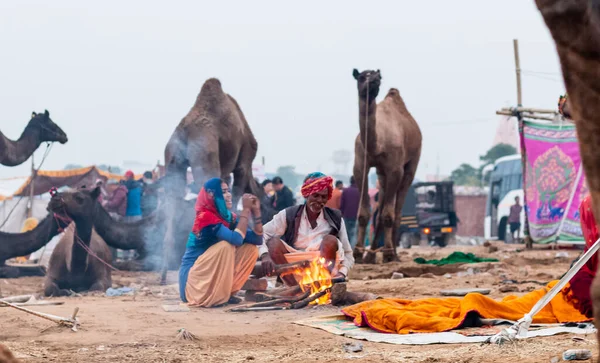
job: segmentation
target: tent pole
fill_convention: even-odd
[[[580,164],[578,171],[573,188],[572,189],[571,194],[566,207],[558,229],[556,235],[556,237],[554,243],[557,244],[564,225],[565,220],[568,215],[570,209],[576,192],[578,188],[580,179],[582,174],[582,164]]]
[[[34,158],[34,154],[32,154],[31,159],[31,181],[29,187],[30,187],[29,206],[27,214],[27,218],[31,218],[32,217],[33,209],[33,203],[34,189],[35,171]]]

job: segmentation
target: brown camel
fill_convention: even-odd
[[[59,142],[64,145],[68,140],[67,136],[62,129],[51,120],[47,110],[42,114],[32,113],[32,117],[19,139],[15,141],[9,139],[0,132],[0,164],[7,166],[16,166],[21,164],[27,160],[34,152],[39,147],[42,142]]]
[[[0,363],[21,363],[19,362],[21,361],[14,357],[14,356],[9,349],[5,346],[1,344],[0,345]]]
[[[98,235],[93,233],[94,218],[93,213],[96,201],[100,193],[100,187],[90,191],[86,189],[57,193],[53,196],[48,206],[49,211],[57,214],[62,218],[67,218],[73,221],[55,248],[50,258],[49,266],[44,284],[44,295],[49,296],[62,296],[69,295],[69,290],[77,291],[96,290],[103,291],[111,286],[111,268],[108,264],[111,260],[111,253],[107,245]]]
[[[163,266],[160,283],[166,283],[166,272],[170,259],[170,252],[176,245],[174,233],[176,211],[183,200],[187,168],[191,167],[195,183],[200,187],[210,178],[219,177],[229,181],[231,172],[234,178],[232,190],[235,206],[244,191],[257,195],[260,189],[252,176],[252,162],[255,158],[258,146],[244,115],[235,99],[223,91],[220,81],[212,77],[206,81],[202,87],[193,107],[181,121],[170,138],[165,150],[166,177],[164,181],[167,194],[167,224],[164,241]],[[184,244],[185,240],[177,242]]]
[[[593,210],[596,218],[596,222],[600,224],[600,148],[600,93],[600,0],[536,0],[537,5],[555,41],[562,68],[563,75],[568,95],[568,102],[570,117],[574,120],[577,130],[582,161],[591,196],[593,201]],[[596,275],[591,288],[595,326],[600,328],[600,273]],[[600,343],[600,330],[598,328],[598,340]]]
[[[407,109],[397,89],[391,88],[382,102],[377,105],[376,98],[379,92],[382,77],[379,70],[375,71],[369,70],[360,72],[354,68],[353,75],[357,82],[359,97],[359,120],[360,132],[355,141],[354,177],[361,192],[361,205],[359,213],[357,244],[353,255],[358,263],[362,262],[366,230],[370,215],[367,175],[371,167],[375,167],[381,184],[379,199],[381,207],[377,225],[383,228],[385,246],[383,250],[384,262],[388,262],[396,259],[395,245],[398,238],[397,234],[401,221],[401,212],[405,197],[414,178],[420,157],[422,138],[420,128]],[[365,263],[374,263],[377,243],[371,243],[371,249],[365,258]]]

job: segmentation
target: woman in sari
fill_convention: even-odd
[[[258,257],[258,245],[262,245],[262,227],[259,200],[254,196],[246,193],[242,198],[243,211],[237,216],[231,212],[232,198],[228,185],[219,178],[213,178],[205,183],[198,196],[196,206],[196,216],[193,228],[188,240],[179,273],[180,296],[182,300],[190,305],[204,307],[211,307],[228,303],[238,303],[242,300],[234,296],[246,282],[254,267]],[[254,220],[254,230],[248,228],[251,215]]]

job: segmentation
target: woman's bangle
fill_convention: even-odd
[[[240,221],[243,217],[244,218],[248,220],[248,217],[244,215],[240,215],[239,218]]]
[[[262,223],[262,216],[255,216],[254,218],[256,222],[258,222]]]

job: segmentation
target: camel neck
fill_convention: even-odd
[[[27,232],[21,233],[10,233],[0,232],[0,263],[5,260],[15,257],[27,255],[36,251],[45,245],[54,237],[59,233],[62,228],[66,227],[66,223],[58,222],[50,212],[35,228]]]
[[[85,272],[87,265],[88,253],[87,249],[90,245],[93,225],[93,219],[77,218],[79,219],[74,220],[75,226],[74,239],[72,247],[71,268],[71,273],[76,273]]]
[[[375,98],[368,100],[364,97],[359,97],[359,116],[360,138],[362,143],[366,148],[367,153],[373,154],[376,149],[377,138],[376,131],[376,114],[377,106]]]
[[[19,165],[26,161],[40,145],[40,132],[38,128],[28,125],[23,132],[18,140],[14,141],[9,139],[3,134],[0,131],[0,164],[7,166],[14,166]]]
[[[144,222],[131,224],[118,221],[112,218],[99,203],[95,202],[95,213],[94,226],[98,234],[109,246],[125,250],[134,249],[139,249],[144,247],[144,239],[145,227],[149,227]]]

